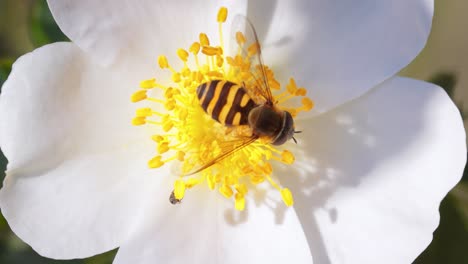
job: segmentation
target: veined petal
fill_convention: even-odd
[[[300,223],[294,210],[284,207],[278,193],[268,192],[272,196],[264,197],[258,196],[247,202],[246,209],[240,212],[232,208],[232,204],[221,197],[220,193],[208,191],[208,187],[204,186],[191,189],[180,205],[172,205],[167,202],[167,196],[156,197],[154,207],[161,211],[164,217],[155,216],[154,211],[148,211],[144,223],[140,223],[137,232],[133,234],[131,239],[122,244],[114,261],[115,264],[132,263],[138,264],[161,263],[173,264],[184,263],[204,263],[211,264],[224,263],[228,264],[243,263],[291,263],[308,264],[312,262],[307,242]],[[160,193],[166,195],[171,189],[169,178]]]
[[[264,61],[274,68],[275,72],[282,83],[291,76],[295,77],[298,84],[307,88],[316,105],[311,114],[324,112],[361,95],[398,72],[412,60],[424,46],[430,32],[433,13],[433,0],[357,1],[326,1],[316,0],[278,1],[274,3],[267,1],[249,1],[248,15],[256,27],[263,46]]]
[[[387,81],[368,94],[333,111],[310,120],[299,140],[300,148],[304,150],[305,160],[298,159],[296,172],[282,182],[285,186],[289,186],[295,195],[295,207],[308,238],[315,263],[411,263],[431,241],[432,233],[439,223],[438,208],[441,200],[454,185],[460,180],[466,160],[465,133],[459,111],[443,90],[432,84],[404,78],[396,77]]]
[[[0,207],[12,230],[42,255],[55,258],[73,258],[86,257],[117,247],[138,215],[145,202],[152,200],[147,196],[158,177],[150,177],[145,165],[152,149],[138,144],[137,139],[144,138],[129,123],[133,113],[129,108],[129,84],[118,71],[113,75],[92,63],[80,49],[71,43],[57,43],[48,45],[22,57],[14,64],[12,72],[4,85],[0,99],[0,145],[9,162],[3,187],[0,191]]]
[[[134,62],[138,65],[154,63],[158,55],[166,54],[171,62],[176,56],[175,50],[179,47],[188,47],[197,39],[200,32],[204,32],[213,37],[219,28],[215,22],[218,9],[222,6],[227,6],[231,14],[245,13],[246,5],[246,0],[236,1],[225,0],[211,3],[202,0],[166,1],[156,1],[146,0],[142,1],[114,0],[99,1],[87,0],[81,1],[65,0],[48,0],[52,13],[62,31],[83,50],[90,53],[102,64],[111,64],[119,60]],[[232,17],[228,17],[229,22]]]

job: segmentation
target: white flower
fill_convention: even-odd
[[[324,263],[410,263],[430,242],[438,221],[438,204],[460,178],[466,159],[465,134],[459,112],[442,89],[429,83],[393,76],[414,58],[424,45],[430,30],[433,11],[433,0],[369,1],[254,1],[225,1],[209,4],[205,1],[96,1],[48,0],[58,25],[73,42],[48,45],[20,58],[3,87],[0,102],[0,146],[9,161],[6,178],[0,193],[0,208],[15,233],[43,256],[60,259],[83,258],[119,247],[114,263]],[[303,130],[297,147],[293,147],[297,162],[291,166],[274,168],[273,174],[294,193],[294,209],[276,202],[281,199],[277,192],[250,191],[245,212],[235,211],[231,203],[203,187],[193,189],[181,205],[173,206],[167,200],[173,186],[172,171],[165,167],[150,171],[145,165],[149,157],[154,156],[154,144],[148,144],[148,132],[128,125],[135,111],[128,98],[140,81],[154,74],[157,54],[166,54],[170,61],[176,61],[176,48],[189,47],[201,31],[215,37],[218,31],[215,16],[220,6],[227,6],[231,14],[246,14],[256,26],[263,47],[265,63],[273,68],[283,86],[291,75],[307,88],[316,105],[312,113],[297,120],[297,126]],[[257,197],[267,195],[267,202]]]

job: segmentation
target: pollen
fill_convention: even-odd
[[[290,112],[294,118],[301,112],[311,110],[315,104],[307,96],[307,89],[298,86],[293,78],[282,84],[276,79],[273,71],[266,65],[253,65],[253,58],[259,55],[261,46],[249,34],[239,31],[226,39],[228,46],[234,46],[234,50],[227,50],[224,44],[223,25],[228,20],[228,8],[221,7],[215,19],[219,26],[218,41],[210,40],[206,33],[200,33],[198,38],[188,47],[176,49],[173,57],[159,56],[156,65],[170,77],[167,82],[160,82],[158,76],[151,76],[137,84],[138,88],[130,97],[131,102],[141,104],[135,111],[135,116],[131,121],[132,125],[145,127],[145,131],[149,131],[148,144],[154,144],[154,157],[148,157],[147,167],[153,170],[155,177],[174,177],[173,196],[176,200],[190,199],[190,188],[206,188],[206,191],[216,191],[220,198],[232,200],[234,208],[240,211],[245,209],[249,196],[255,195],[256,190],[262,186],[277,192],[286,206],[292,206],[294,203],[292,191],[280,184],[281,175],[275,175],[275,166],[292,166],[295,161],[295,155],[286,147],[291,146],[289,142],[278,147],[272,145],[270,140],[259,138],[234,151],[240,145],[254,133],[249,126],[227,126],[217,121],[204,111],[198,98],[197,89],[200,85],[217,80],[226,80],[249,89],[249,84],[264,77],[275,100],[275,107]],[[172,175],[163,175],[157,172],[162,166],[171,166]],[[260,104],[259,95],[252,91],[249,95]],[[285,107],[285,102],[290,100],[291,104]],[[240,104],[245,105],[248,100],[243,100]],[[174,64],[173,59],[181,61]],[[233,119],[241,117],[236,115]]]

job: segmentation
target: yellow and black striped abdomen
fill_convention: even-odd
[[[257,106],[242,86],[226,80],[214,80],[202,84],[197,87],[197,95],[201,106],[205,111],[209,115],[214,119],[224,125],[248,125],[248,114],[253,108]]]

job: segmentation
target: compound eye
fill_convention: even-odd
[[[282,128],[278,136],[272,143],[274,145],[281,145],[293,137],[294,133],[294,122],[292,117],[290,113],[286,111],[284,111],[284,120]]]

